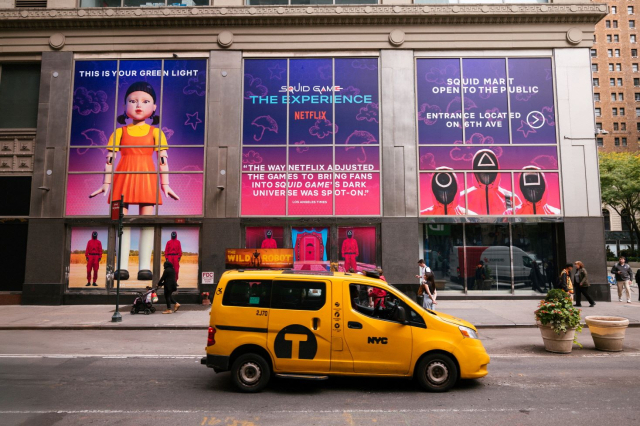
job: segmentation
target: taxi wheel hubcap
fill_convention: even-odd
[[[440,385],[447,381],[449,376],[449,371],[447,367],[443,362],[439,361],[434,361],[428,365],[426,373],[427,378],[432,384]]]
[[[242,365],[240,369],[238,374],[241,381],[248,386],[252,386],[256,384],[260,380],[261,376],[261,370],[259,365],[253,362],[249,362]]]

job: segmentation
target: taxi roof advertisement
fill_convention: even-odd
[[[240,248],[236,249],[226,249],[225,258],[225,269],[274,269],[293,268],[293,249],[245,249]]]

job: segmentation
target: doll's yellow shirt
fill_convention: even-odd
[[[165,150],[169,149],[165,134],[159,128],[153,127],[153,137],[156,144],[154,148],[155,151]],[[141,125],[127,125],[127,131],[130,136],[137,137],[142,137],[147,135],[151,126],[145,123]],[[119,147],[123,132],[121,127],[116,129],[115,133],[113,133],[109,139],[107,149],[111,151],[119,151]],[[115,145],[114,142],[114,134],[115,136]],[[158,139],[161,142],[158,144]]]

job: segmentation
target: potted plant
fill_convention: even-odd
[[[596,349],[606,351],[623,351],[623,343],[625,336],[625,331],[629,324],[629,320],[623,317],[605,316],[586,316],[585,321],[589,329],[595,345]]]
[[[581,310],[573,307],[569,294],[559,289],[553,289],[548,292],[546,298],[540,302],[538,308],[535,312],[535,316],[544,342],[545,350],[556,353],[571,353],[573,343],[580,345],[577,341],[576,334],[582,331],[582,327],[580,323],[580,314]]]

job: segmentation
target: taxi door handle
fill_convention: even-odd
[[[319,322],[319,318],[313,318],[313,330],[317,330],[318,328]]]
[[[357,322],[348,321],[348,328],[353,329],[361,329],[363,328],[361,323]]]

